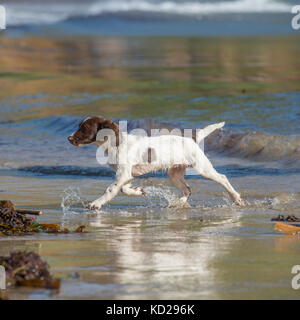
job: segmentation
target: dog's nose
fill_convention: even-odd
[[[68,137],[69,142],[71,142],[71,144],[74,140],[74,137],[72,135]]]

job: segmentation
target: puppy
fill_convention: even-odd
[[[225,175],[218,173],[213,167],[211,163],[199,146],[198,143],[215,130],[224,127],[224,122],[207,126],[203,129],[197,130],[196,138],[197,143],[191,138],[172,134],[156,136],[152,137],[129,134],[120,131],[119,125],[111,120],[98,116],[87,118],[80,123],[77,131],[68,137],[69,142],[75,146],[94,144],[104,149],[106,153],[110,167],[116,171],[116,179],[107,189],[103,195],[98,199],[89,204],[88,208],[92,210],[100,210],[103,205],[108,202],[116,196],[120,190],[127,195],[131,195],[138,196],[145,195],[144,189],[139,187],[132,187],[131,183],[134,177],[159,170],[167,170],[168,175],[173,185],[181,191],[182,195],[179,201],[184,206],[188,206],[187,201],[191,194],[191,190],[184,178],[186,168],[193,168],[201,175],[206,178],[217,182],[225,188],[234,202],[238,205],[244,205],[243,201],[240,196],[231,185]]]

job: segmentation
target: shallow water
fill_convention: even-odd
[[[31,207],[43,208],[44,213],[40,221],[59,223],[68,228],[74,228],[80,224],[87,224],[89,233],[81,235],[41,235],[1,239],[1,253],[7,253],[13,249],[31,249],[36,251],[49,262],[55,275],[63,279],[61,291],[51,295],[45,291],[36,290],[30,291],[15,290],[8,291],[12,298],[28,298],[32,299],[49,298],[57,299],[76,298],[103,299],[107,298],[120,299],[176,298],[215,299],[299,298],[299,293],[291,288],[291,267],[299,262],[299,237],[278,234],[273,228],[274,224],[269,219],[278,214],[298,214],[300,204],[300,194],[293,185],[298,182],[298,177],[293,176],[279,177],[255,177],[231,178],[232,182],[250,203],[243,209],[235,207],[221,189],[212,182],[194,179],[188,179],[193,191],[190,209],[168,208],[168,203],[175,199],[175,191],[168,183],[167,179],[158,178],[138,179],[138,185],[146,186],[147,197],[138,198],[118,197],[108,206],[104,207],[99,214],[88,213],[82,206],[82,201],[94,199],[110,182],[106,180],[64,178],[26,177],[5,177],[7,190],[5,194],[16,203]]]
[[[0,239],[0,254],[7,254],[10,250],[24,248],[38,252],[48,261],[54,274],[63,279],[60,293],[37,290],[9,290],[11,298],[49,299],[85,298],[98,299],[145,299],[150,298],[225,299],[299,298],[299,292],[291,288],[291,267],[299,262],[299,236],[289,236],[277,233],[270,219],[279,214],[300,214],[299,170],[300,148],[299,127],[300,97],[299,36],[282,37],[216,38],[117,38],[101,37],[51,38],[25,37],[21,39],[0,37],[1,63],[0,84],[0,198],[12,200],[18,207],[41,208],[45,212],[38,220],[62,224],[70,229],[85,223],[89,232],[85,234],[51,235],[40,234],[26,237],[8,237]],[[84,209],[84,204],[98,197],[112,181],[114,174],[110,169],[98,167],[95,147],[74,148],[66,139],[84,116],[98,114],[115,119],[128,119],[130,128],[141,127],[147,129],[158,127],[198,128],[213,122],[226,121],[225,129],[207,139],[205,148],[216,169],[225,174],[247,202],[245,209],[234,206],[221,187],[198,176],[187,176],[187,180],[192,189],[191,209],[168,207],[179,197],[163,172],[136,179],[134,184],[144,186],[147,197],[128,197],[120,195],[98,213],[92,213]]]

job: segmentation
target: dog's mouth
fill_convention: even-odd
[[[80,146],[82,144],[72,136],[70,136],[69,135],[68,140],[72,145],[76,146]]]
[[[73,145],[78,147],[83,146],[85,146],[91,144],[91,142],[89,141],[84,141],[76,139],[74,136],[69,136],[68,139],[69,142]]]

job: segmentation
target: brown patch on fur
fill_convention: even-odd
[[[152,164],[150,163],[155,162],[156,158],[155,150],[152,148],[148,148],[146,152],[144,153],[143,153],[142,157],[142,161],[147,164]]]
[[[151,148],[148,148],[148,163],[151,163]]]
[[[100,129],[110,129],[114,131],[116,139],[116,146],[119,146],[120,141],[119,140],[119,125],[114,122],[113,121],[108,119],[104,119],[104,121],[99,124],[103,127]]]

